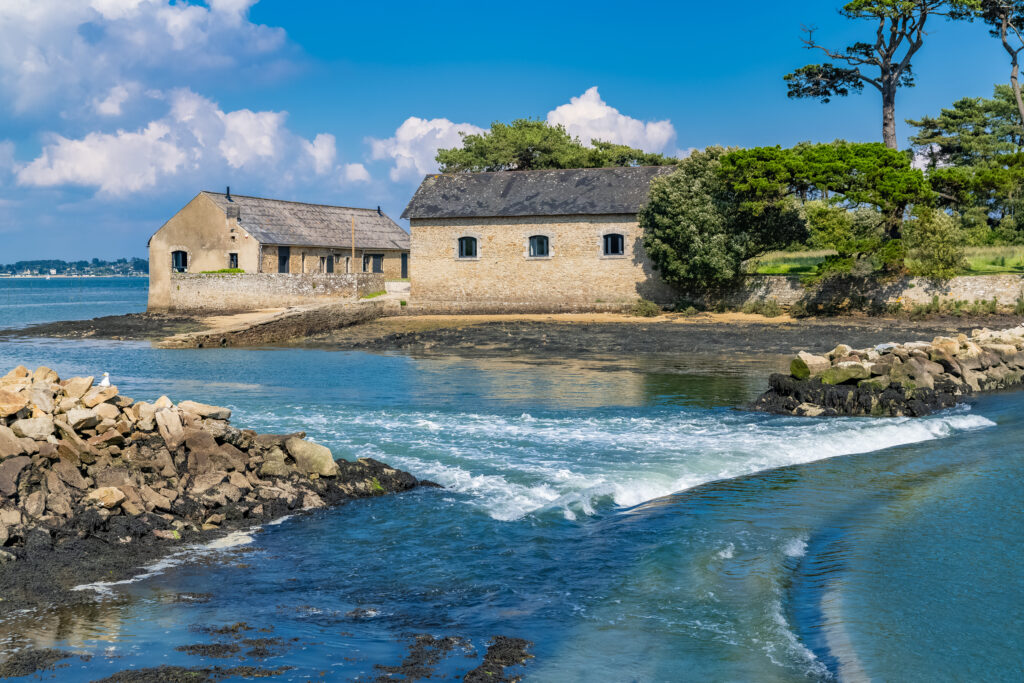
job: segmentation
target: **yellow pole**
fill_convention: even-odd
[[[351,261],[353,272],[355,272],[356,266],[356,261],[355,236],[355,232],[354,215],[351,219]]]

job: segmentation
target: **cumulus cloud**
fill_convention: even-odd
[[[603,101],[596,86],[587,89],[583,94],[556,108],[547,114],[547,122],[552,125],[562,124],[568,132],[589,146],[593,139],[631,146],[649,152],[665,152],[675,140],[676,132],[670,120],[645,122],[623,114]]]
[[[103,116],[115,117],[121,115],[123,106],[131,96],[129,88],[124,85],[117,85],[110,89],[105,98],[95,98],[93,102],[94,111]]]
[[[273,60],[286,41],[284,30],[251,23],[247,13],[256,0],[211,0],[208,5],[186,0],[3,0],[0,4],[0,98],[19,114],[52,109],[109,97],[118,85],[131,81],[148,82],[156,78],[186,78],[198,73],[221,72],[243,64],[259,66]],[[107,107],[108,112],[120,109],[115,98]]]
[[[399,127],[393,136],[385,139],[369,139],[373,160],[390,160],[393,164],[388,176],[394,181],[417,179],[429,173],[436,171],[438,167],[435,157],[439,149],[461,146],[462,138],[460,134],[480,134],[486,130],[467,123],[456,124],[447,119],[441,118],[428,120],[416,117],[409,117]]]
[[[353,163],[345,165],[343,177],[346,182],[369,182],[371,178],[370,174],[363,164],[359,163]]]
[[[163,182],[194,182],[196,177],[226,178],[238,175],[263,182],[300,179],[307,176],[349,174],[348,167],[343,171],[336,166],[336,142],[334,136],[322,133],[309,141],[291,132],[286,125],[287,112],[240,110],[225,112],[213,101],[188,90],[177,90],[170,94],[168,114],[135,131],[118,130],[114,133],[93,132],[78,140],[51,134],[40,155],[17,172],[17,180],[22,186],[50,187],[73,185],[97,188],[101,194],[121,196],[152,188]]]

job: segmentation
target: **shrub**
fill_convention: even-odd
[[[657,304],[651,301],[644,299],[638,299],[631,308],[631,314],[638,317],[654,317],[660,315],[662,311],[661,307]]]
[[[802,300],[800,300],[791,305],[789,312],[790,316],[794,318],[804,318],[809,317],[812,315],[806,302]]]
[[[776,299],[769,299],[767,300],[757,300],[749,302],[742,307],[742,312],[746,314],[758,314],[769,318],[780,317],[784,312]]]
[[[699,315],[700,311],[695,307],[691,305],[682,310],[681,313],[684,317],[693,317]]]
[[[238,268],[228,268],[224,269],[205,271],[200,271],[204,274],[242,274],[246,272],[242,269]]]

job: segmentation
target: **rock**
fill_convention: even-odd
[[[3,377],[3,380],[12,382],[28,378],[30,376],[30,372],[23,366],[19,366],[12,370]]]
[[[167,498],[148,486],[142,486],[140,490],[140,494],[147,507],[161,511],[168,511],[171,507],[171,501]]]
[[[65,395],[70,398],[79,399],[83,397],[92,387],[95,378],[91,376],[85,377],[71,378],[63,383],[63,390]]]
[[[83,396],[82,401],[83,405],[87,408],[93,408],[112,399],[117,396],[118,392],[117,387],[112,386],[108,387],[95,387],[90,390]]]
[[[267,460],[261,466],[259,471],[260,477],[287,477],[293,470],[282,460]]]
[[[40,517],[44,514],[46,507],[45,495],[43,491],[39,490],[27,496],[22,507],[26,514],[34,518]]]
[[[795,410],[795,414],[799,416],[810,417],[818,417],[825,413],[825,409],[819,406],[807,403],[801,403]]]
[[[838,344],[832,351],[825,355],[831,360],[848,356],[852,351],[850,346],[843,344]]]
[[[821,374],[821,381],[825,384],[834,385],[843,384],[847,382],[869,378],[872,374],[869,365],[861,362],[845,362],[830,367]]]
[[[160,410],[169,409],[174,407],[173,402],[166,396],[161,396],[153,405],[156,412],[159,412]]]
[[[17,456],[3,460],[0,464],[0,494],[10,497],[14,495],[17,491],[18,478],[22,471],[31,464],[31,459],[27,456]]]
[[[80,491],[84,490],[88,487],[88,483],[81,474],[78,468],[68,460],[62,459],[53,465],[53,470],[63,483]]]
[[[159,432],[170,450],[176,450],[182,443],[184,439],[184,429],[179,416],[176,412],[170,409],[163,409],[156,412],[156,421]]]
[[[192,484],[191,488],[193,495],[200,495],[208,491],[228,478],[226,472],[215,472],[213,473],[202,474],[195,477]]]
[[[53,414],[55,407],[54,394],[48,385],[33,385],[27,392],[30,406],[34,407],[38,411],[45,414]]]
[[[15,456],[21,455],[25,452],[25,448],[13,431],[0,423],[0,461]]]
[[[66,493],[50,493],[46,499],[46,508],[53,514],[63,517],[69,517],[72,513],[72,503],[71,496]]]
[[[16,556],[6,551],[0,550],[0,565],[2,565],[14,562],[18,559]]]
[[[226,408],[218,407],[187,400],[178,404],[179,409],[206,418],[225,421],[230,419],[231,414],[231,410]]]
[[[93,475],[96,486],[101,488],[112,487],[119,487],[127,485],[131,482],[127,468],[121,467],[105,467],[96,471]]]
[[[124,436],[115,429],[109,429],[100,434],[91,438],[86,442],[91,446],[98,448],[108,448],[112,446],[122,447],[126,442]]]
[[[56,418],[54,425],[60,438],[60,443],[58,446],[58,451],[62,457],[69,456],[71,459],[84,461],[91,460],[94,455],[93,449],[75,433],[74,429],[64,421]]]
[[[99,424],[101,419],[97,414],[95,410],[89,409],[74,409],[67,412],[67,423],[76,431],[80,431],[92,428]]]
[[[306,474],[315,474],[325,477],[334,477],[338,475],[339,468],[330,450],[324,446],[301,439],[293,437],[284,442],[288,453],[295,459],[298,470]]]
[[[44,440],[49,436],[54,434],[55,428],[53,417],[39,417],[18,420],[11,424],[11,429],[15,435],[36,440]]]
[[[8,389],[0,389],[0,418],[7,417],[14,415],[27,407],[29,398],[27,392],[15,392]]]
[[[54,383],[59,380],[58,374],[53,370],[45,366],[40,366],[33,372],[32,377],[33,383],[37,382]]]
[[[239,472],[232,472],[229,476],[228,482],[242,491],[248,491],[252,489],[252,486],[246,477]]]
[[[828,359],[824,357],[811,354],[801,351],[791,362],[790,367],[791,375],[799,379],[807,379],[811,377],[819,375],[830,367],[830,363]]]
[[[119,419],[121,415],[120,410],[115,406],[109,403],[101,403],[93,409],[98,416],[103,420],[108,420],[115,421]]]
[[[126,498],[125,494],[117,488],[113,487],[106,487],[96,489],[85,496],[83,501],[87,504],[97,505],[106,509],[112,509],[118,507]]]

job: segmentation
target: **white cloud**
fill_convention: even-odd
[[[69,184],[95,186],[105,193],[118,195],[134,192],[155,185],[158,179],[181,170],[186,162],[185,152],[177,145],[167,124],[155,121],[140,132],[119,131],[115,134],[91,133],[79,141],[57,136],[44,149],[42,155],[18,172],[19,184],[47,187]]]
[[[14,172],[15,160],[15,150],[14,143],[9,141],[0,140],[0,185]]]
[[[486,132],[482,128],[466,123],[457,124],[447,119],[434,119],[428,120],[410,116],[395,132],[392,137],[385,139],[370,138],[373,159],[378,160],[386,159],[394,162],[389,174],[393,181],[417,179],[438,169],[435,159],[438,149],[460,146],[462,139],[459,133],[476,134]]]
[[[370,174],[363,164],[359,163],[352,163],[346,165],[344,168],[344,179],[349,182],[369,182],[371,178]]]
[[[45,112],[104,98],[119,84],[135,81],[147,83],[157,78],[185,79],[198,73],[221,72],[244,65],[258,68],[285,45],[284,30],[255,24],[248,19],[248,11],[256,0],[211,0],[208,6],[192,0],[1,0],[0,5],[0,108],[5,101],[16,113]]]
[[[571,98],[570,103],[559,106],[547,114],[547,122],[553,125],[562,124],[571,135],[578,137],[588,147],[593,139],[627,145],[649,152],[665,152],[675,140],[676,132],[670,120],[646,122],[622,114],[602,100],[595,85],[578,97]]]
[[[335,135],[321,133],[312,142],[303,140],[302,143],[303,147],[312,160],[314,165],[314,170],[319,175],[323,175],[331,171],[334,167],[337,155]]]
[[[128,88],[123,85],[117,85],[112,88],[104,99],[95,98],[93,101],[93,106],[96,112],[103,116],[120,116],[122,113],[122,107],[131,95]]]
[[[333,135],[321,134],[309,141],[293,133],[286,127],[286,112],[239,110],[226,113],[214,102],[188,90],[179,90],[169,94],[169,114],[135,131],[93,132],[78,140],[52,134],[39,156],[16,172],[18,183],[24,186],[51,187],[70,185],[94,187],[104,195],[127,195],[173,181],[194,184],[199,178],[222,179],[234,177],[262,183],[285,183],[309,177],[330,175],[336,179],[336,141]],[[360,179],[358,170],[343,171]]]

